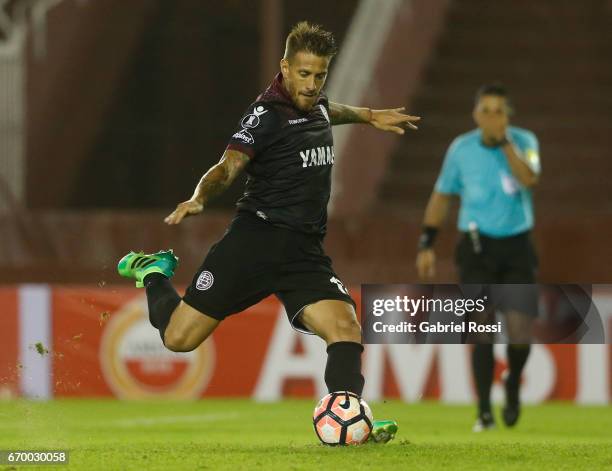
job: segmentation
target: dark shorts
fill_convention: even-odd
[[[491,298],[495,299],[496,305],[503,311],[510,309],[519,311],[532,316],[537,316],[538,295],[536,286],[537,258],[529,231],[506,238],[492,238],[479,234],[477,241],[468,233],[462,234],[456,249],[456,262],[458,269],[461,284],[487,284],[496,285],[489,288]]]
[[[183,299],[186,303],[203,313],[218,320],[242,311],[273,294],[282,302],[292,326],[302,332],[310,333],[297,318],[305,307],[320,300],[340,300],[355,305],[347,290],[332,269],[331,260],[324,252],[321,235],[309,235],[274,226],[249,212],[239,211],[221,240],[213,245],[200,268],[196,273]]]

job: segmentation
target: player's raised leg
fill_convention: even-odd
[[[197,310],[183,301],[182,300],[171,315],[170,320],[164,334],[164,343],[167,348],[176,352],[189,352],[196,348],[209,337],[219,324],[221,322]]]
[[[183,302],[169,280],[174,274],[174,270],[178,263],[178,258],[170,250],[149,254],[130,252],[119,261],[118,272],[122,276],[136,280],[136,287],[146,287],[149,312],[149,319],[152,325],[159,330],[162,340],[167,348],[173,351],[184,352],[193,350],[198,346],[212,333],[220,322],[202,313],[194,308]]]
[[[361,327],[359,323],[353,306],[346,302],[338,300],[322,300],[307,306],[300,315],[300,322],[311,331],[323,339],[327,344],[328,357],[325,372],[325,381],[329,392],[342,391],[346,390],[361,396],[364,385],[364,378],[361,372],[361,355],[363,351],[363,346],[361,342]],[[385,443],[393,439],[398,429],[397,422],[390,420],[374,421],[371,436],[373,441],[379,443]]]

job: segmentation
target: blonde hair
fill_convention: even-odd
[[[332,33],[323,29],[320,25],[314,24],[310,24],[306,20],[298,23],[293,27],[286,40],[286,45],[284,59],[291,60],[297,52],[308,52],[321,57],[333,57],[337,52],[336,42]]]

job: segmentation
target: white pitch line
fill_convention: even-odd
[[[234,420],[240,417],[238,413],[232,412],[234,413],[222,413],[206,414],[182,416],[170,416],[146,417],[127,419],[120,419],[106,424],[109,425],[115,425],[121,427],[127,427],[150,426],[161,424],[183,423],[198,422],[215,422],[225,420]]]
[[[241,415],[233,411],[232,413],[222,413],[176,416],[144,417],[129,419],[123,419],[106,422],[97,422],[94,426],[108,426],[113,427],[113,426],[125,428],[143,426],[152,426],[162,424],[205,422],[203,423],[218,422],[224,420],[237,420]],[[22,429],[37,428],[41,426],[41,421],[27,421],[15,423],[0,422],[0,430],[7,429]],[[83,425],[82,421],[79,426]]]

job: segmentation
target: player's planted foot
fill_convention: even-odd
[[[160,273],[169,278],[174,275],[174,270],[178,263],[178,259],[173,253],[172,249],[166,251],[162,251],[152,254],[148,254],[131,252],[124,256],[119,262],[117,268],[119,274],[124,277],[131,278],[136,280],[136,287],[140,288],[144,286],[144,279],[148,274],[155,273]]]
[[[476,422],[473,427],[473,432],[481,432],[494,429],[495,427],[495,420],[490,412],[483,412],[479,414]]]
[[[375,443],[386,443],[392,440],[395,436],[398,430],[398,425],[396,421],[392,420],[375,420],[372,425],[372,431],[370,435],[369,441]]]

